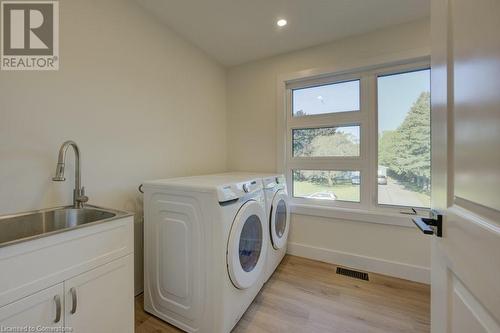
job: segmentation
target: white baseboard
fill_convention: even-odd
[[[311,259],[333,264],[349,267],[369,272],[377,273],[390,276],[427,284],[430,284],[430,268],[421,266],[414,265],[365,256],[307,245],[298,243],[288,242],[287,253],[297,256]]]

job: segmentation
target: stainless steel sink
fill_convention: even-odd
[[[14,215],[0,216],[0,247],[49,235],[70,230],[81,227],[98,223],[109,221],[130,215],[129,213],[87,205],[83,208],[63,207],[49,209],[17,214]]]

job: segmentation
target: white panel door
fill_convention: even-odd
[[[9,331],[7,330],[21,327],[25,331],[29,331],[33,328],[34,329],[46,327],[64,327],[63,308],[63,284],[61,283],[36,293],[4,306],[0,308],[0,330]]]
[[[444,218],[443,238],[434,238],[432,248],[432,299],[431,328],[434,333],[450,332],[461,333],[500,332],[500,100],[500,0],[432,0],[431,16],[432,32],[432,117],[433,208],[443,211]]]
[[[108,333],[112,332],[133,333],[134,329],[134,309],[133,254],[127,256],[89,271],[64,282],[65,298],[65,325],[73,328],[73,333]]]

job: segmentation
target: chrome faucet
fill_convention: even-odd
[[[85,196],[85,191],[83,186],[81,186],[80,161],[80,153],[78,147],[74,141],[67,141],[62,144],[59,151],[58,162],[56,168],[56,172],[55,177],[52,178],[53,181],[65,181],[64,173],[65,169],[65,161],[67,149],[71,146],[73,148],[75,156],[75,187],[73,193],[73,207],[78,209],[83,207],[88,200],[88,196]]]

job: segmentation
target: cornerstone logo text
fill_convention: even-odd
[[[57,1],[1,1],[1,50],[0,61],[2,70],[58,70],[59,66],[59,13]]]

